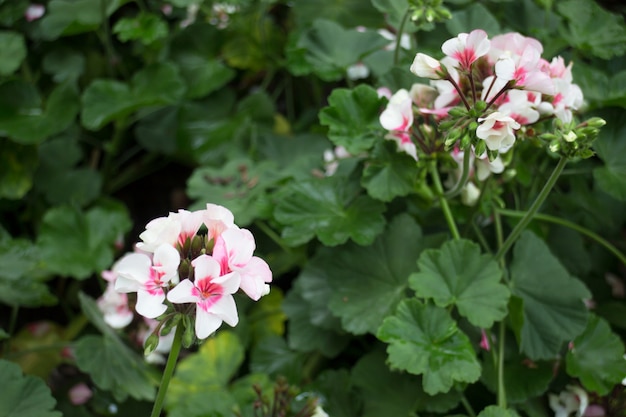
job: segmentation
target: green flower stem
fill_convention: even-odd
[[[463,393],[461,396],[461,402],[465,409],[467,413],[470,417],[476,417],[476,414],[472,407],[467,398]]]
[[[596,233],[573,222],[554,216],[543,214],[536,214],[534,217],[535,220],[543,221],[552,223],[567,227],[580,233],[594,240],[605,248],[614,255],[626,266],[626,255],[623,253],[608,241]],[[496,209],[501,215],[520,218],[525,216],[527,212],[503,209]]]
[[[521,220],[516,226],[499,249],[495,256],[497,260],[502,259],[533,218],[551,191],[568,161],[567,157],[563,156],[559,161],[543,188],[529,209]]]
[[[449,228],[453,238],[457,240],[460,239],[460,235],[447,201],[444,195],[443,187],[441,181],[437,168],[436,161],[432,160],[430,164],[430,172],[433,179],[434,184],[440,204]]]
[[[152,410],[151,417],[159,417],[163,408],[165,396],[172,376],[174,371],[181,348],[182,342],[182,338],[185,326],[180,322],[176,329],[172,345],[165,368]]]
[[[498,376],[498,387],[497,394],[498,406],[499,406],[505,409],[507,408],[506,392],[504,381],[504,358],[506,330],[506,326],[504,321],[499,323],[499,333],[498,364],[497,368]]]
[[[470,168],[469,169],[471,154],[472,150],[468,148],[464,152],[463,164],[461,177],[455,185],[455,187],[444,194],[447,199],[453,198],[458,195],[466,184],[469,176]]]
[[[402,36],[406,22],[407,21],[410,14],[410,8],[407,8],[407,9],[403,17],[397,32],[396,35],[396,41],[394,53],[394,65],[397,65],[399,62],[399,51],[401,47],[401,42]]]

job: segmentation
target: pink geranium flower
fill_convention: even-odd
[[[269,293],[270,289],[268,283],[272,281],[272,274],[270,269],[266,262],[256,256],[252,256],[255,248],[255,243],[252,234],[246,229],[240,229],[232,228],[224,231],[216,240],[212,256],[219,262],[222,275],[234,272],[240,275],[240,288],[252,299],[256,301],[265,295]]]
[[[118,277],[115,283],[115,290],[123,293],[136,292],[137,296],[136,311],[143,316],[149,318],[155,318],[164,313],[167,308],[163,303],[165,296],[164,288],[169,286],[170,281],[179,279],[177,270],[180,262],[180,255],[175,248],[167,244],[162,244],[156,248],[152,260],[147,254],[135,253],[128,254],[119,260],[117,266]]]
[[[490,47],[490,42],[485,31],[478,29],[468,33],[461,33],[456,37],[448,40],[444,42],[441,49],[447,56],[457,61],[462,70],[468,71],[473,63],[479,58],[486,55],[489,51]]]
[[[232,294],[238,290],[240,285],[240,275],[236,273],[229,273],[221,276],[221,267],[219,261],[208,255],[201,255],[191,262],[195,272],[195,279],[193,283],[188,279],[183,280],[168,292],[167,298],[170,302],[179,304],[186,303],[196,303],[195,333],[199,339],[204,339],[214,332],[225,322],[231,326],[238,325],[238,314]]]
[[[384,138],[396,141],[399,148],[417,160],[416,148],[410,137],[409,131],[413,124],[414,119],[413,108],[413,101],[408,91],[404,89],[400,89],[391,97],[386,108],[380,115],[379,120],[382,126],[390,132]]]
[[[515,136],[514,131],[521,127],[519,123],[509,116],[495,111],[484,118],[478,118],[479,125],[476,130],[477,137],[485,141],[488,149],[494,151],[500,151],[504,152],[512,146],[515,140]]]

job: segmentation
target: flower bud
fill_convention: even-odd
[[[461,117],[466,115],[467,114],[467,110],[465,108],[461,107],[453,107],[448,110],[448,114],[453,117]]]
[[[172,330],[180,321],[182,316],[181,314],[176,314],[164,323],[162,327],[161,326],[160,336],[167,336]]]
[[[551,152],[556,153],[558,152],[560,148],[560,144],[558,140],[555,140],[550,143],[549,148]]]
[[[144,343],[144,356],[148,356],[150,354],[157,348],[159,341],[159,337],[157,333],[158,331],[158,326],[157,329],[150,334]]]
[[[590,127],[596,128],[600,128],[606,124],[606,122],[604,119],[597,117],[593,117],[586,121],[586,124]]]
[[[482,155],[485,153],[486,149],[486,145],[485,141],[479,140],[475,147],[475,154],[478,155]]]
[[[183,347],[188,348],[195,342],[195,331],[190,318],[186,314],[183,317],[183,324],[185,328],[183,333],[182,342]]]
[[[481,113],[484,112],[487,106],[487,104],[485,101],[479,100],[481,101],[477,101],[474,105],[475,110],[476,110]]]
[[[192,254],[191,258],[194,259],[198,257],[198,256],[202,254],[202,250],[204,245],[202,236],[197,235],[192,238],[191,243],[191,254]]]
[[[464,150],[469,146],[471,142],[471,138],[469,134],[465,134],[462,138],[460,144],[460,148]]]
[[[571,131],[569,132],[563,136],[564,140],[570,143],[574,142],[577,138],[577,136],[575,132],[573,131]]]

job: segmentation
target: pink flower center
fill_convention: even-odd
[[[462,68],[469,69],[470,65],[477,59],[474,50],[470,48],[467,48],[462,51],[455,53],[453,57],[458,60]]]
[[[207,279],[201,281],[196,283],[196,286],[192,290],[192,294],[200,299],[197,303],[198,307],[205,311],[207,311],[218,301],[222,298],[224,291],[222,286],[218,284],[214,283]]]
[[[150,269],[150,276],[148,280],[145,284],[145,288],[148,293],[152,295],[159,295],[163,294],[162,286],[163,288],[164,284],[162,280],[163,275],[165,275],[165,272],[159,271],[152,267]]]

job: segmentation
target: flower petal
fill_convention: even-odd
[[[196,312],[195,330],[196,336],[200,339],[205,339],[217,330],[222,324],[222,320],[218,317],[212,314],[201,309],[197,309]]]

